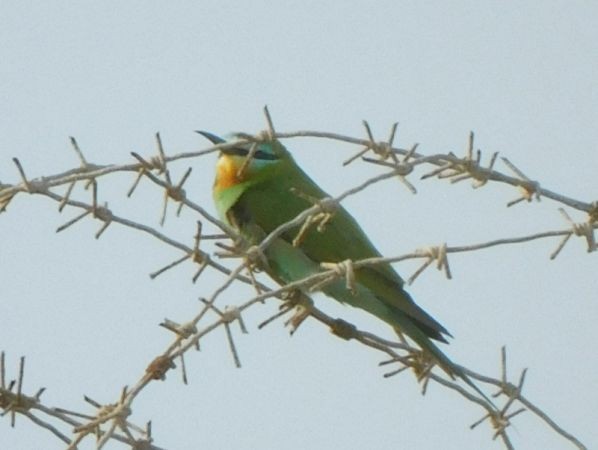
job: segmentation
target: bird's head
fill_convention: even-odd
[[[237,146],[225,147],[221,149],[217,165],[216,177],[214,187],[216,191],[232,187],[250,180],[256,181],[275,172],[276,168],[280,166],[282,162],[292,160],[291,155],[280,142],[273,140],[258,143],[256,148],[252,151],[253,143],[242,144]],[[197,131],[203,136],[215,144],[225,144],[226,140],[208,132]],[[238,135],[232,135],[233,138],[238,138]]]

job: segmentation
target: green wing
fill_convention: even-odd
[[[305,197],[323,198],[328,196],[291,160],[276,168],[276,172],[254,184],[247,186],[229,211],[241,229],[249,227],[253,228],[252,235],[256,236],[256,225],[266,235],[282,224],[292,219],[312,205]],[[348,259],[357,260],[380,255],[352,216],[341,206],[321,233],[313,227],[305,234],[298,247],[271,249],[268,253],[273,275],[287,282],[294,281],[319,270],[319,262],[340,262]],[[403,281],[389,264],[355,270],[356,282],[364,288],[354,296],[342,285],[342,289],[333,283],[322,291],[340,301],[366,310],[411,336],[408,328],[415,327],[428,337],[446,342],[442,334],[449,334],[445,328],[418,306],[402,288]],[[295,228],[282,235],[281,239],[290,247],[300,228]],[[290,255],[295,250],[301,253],[295,260]]]

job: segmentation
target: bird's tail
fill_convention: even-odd
[[[497,408],[492,401],[471,379],[465,372],[463,368],[452,362],[440,349],[437,345],[416,326],[409,320],[405,320],[405,317],[401,317],[401,323],[400,332],[407,335],[426,353],[432,356],[436,363],[453,379],[457,377],[461,379],[470,387],[483,398],[489,408],[496,411]]]

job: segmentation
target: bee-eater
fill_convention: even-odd
[[[250,160],[246,161],[252,144],[222,148],[218,160],[213,195],[218,214],[223,221],[236,230],[252,245],[257,245],[271,232],[314,205],[310,200],[329,197],[298,165],[288,150],[277,139],[259,143]],[[451,376],[459,376],[483,395],[462,371],[431,340],[446,342],[445,336],[452,336],[445,328],[415,303],[403,287],[404,282],[390,264],[379,264],[354,269],[355,287],[352,291],[341,278],[321,287],[323,293],[339,301],[364,310],[383,320],[400,333],[407,335],[438,363]],[[310,227],[301,238],[295,240],[300,227],[284,232],[264,250],[265,266],[261,268],[280,284],[293,282],[322,271],[321,262],[339,263],[349,259],[355,261],[380,255],[356,221],[340,204],[324,227]],[[227,142],[208,132],[197,131],[216,145]]]

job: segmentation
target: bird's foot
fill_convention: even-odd
[[[279,308],[279,312],[262,322],[258,327],[260,329],[291,311],[294,311],[293,315],[284,323],[285,326],[289,326],[291,335],[295,333],[295,332],[303,322],[311,313],[313,302],[311,299],[300,291],[295,289],[285,292],[282,303]]]
[[[291,188],[291,192],[301,198],[318,207],[318,211],[311,214],[306,218],[297,234],[292,242],[293,246],[297,247],[301,245],[308,231],[315,225],[316,230],[321,233],[325,231],[327,225],[333,217],[338,207],[338,202],[332,198],[328,197],[320,198],[315,197],[302,192],[296,188]]]
[[[304,321],[311,315],[313,305],[313,301],[307,296],[300,291],[294,291],[292,299],[288,300],[289,304],[291,305],[289,309],[294,309],[295,311],[293,315],[285,322],[285,326],[289,326],[291,335],[293,335]]]

